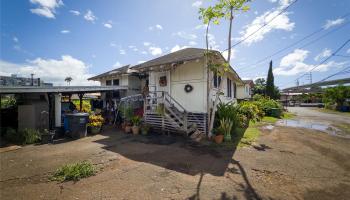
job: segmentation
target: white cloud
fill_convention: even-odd
[[[308,57],[309,51],[301,49],[296,49],[291,53],[281,59],[280,66],[276,68],[273,70],[274,74],[278,75],[282,75],[289,76],[296,75],[301,73],[305,73],[313,69],[316,65],[309,64],[305,63],[306,58]],[[312,71],[319,72],[323,72],[328,71],[331,67],[335,68],[343,66],[346,62],[339,63],[332,61],[320,65]]]
[[[178,51],[182,49],[188,48],[188,46],[182,46],[176,45],[169,51],[172,53]]]
[[[324,26],[323,27],[324,29],[328,29],[335,26],[343,24],[345,21],[345,19],[343,18],[339,18],[335,20],[327,20]]]
[[[126,51],[122,49],[121,48],[119,52],[121,55],[125,55],[126,53]]]
[[[235,49],[231,49],[231,56],[230,60],[233,60],[235,58],[236,54],[236,50]],[[228,58],[228,50],[222,52],[223,57],[227,60]]]
[[[71,32],[68,30],[62,30],[61,33],[63,34],[67,34]]]
[[[214,35],[209,33],[208,36],[209,48],[213,50],[219,50],[220,46],[216,43],[216,40]]]
[[[118,60],[113,66],[113,67],[117,67],[117,68],[122,66],[120,62]]]
[[[152,44],[149,42],[143,42],[143,45],[146,46],[150,46]]]
[[[191,5],[194,7],[198,8],[202,5],[202,1],[196,1]]]
[[[243,42],[243,43],[247,45],[251,45],[252,43],[260,41],[264,39],[265,35],[269,33],[274,30],[280,30],[291,31],[295,28],[295,23],[290,21],[289,17],[288,16],[289,13],[283,13],[279,15],[278,15],[281,11],[286,5],[290,5],[288,0],[284,0],[280,1],[280,5],[277,9],[268,11],[261,15],[256,17],[251,23],[245,26],[243,31],[240,32],[241,37],[238,39],[242,40],[248,37],[250,37]],[[269,22],[270,21],[271,21],[268,25],[261,29],[257,32],[256,31],[265,24]],[[274,18],[273,21],[272,20],[271,22],[272,18]]]
[[[151,31],[156,30],[163,30],[163,27],[159,24],[154,25],[156,26],[151,26],[147,28]]]
[[[148,53],[146,51],[142,51],[141,54],[147,55]]]
[[[92,23],[96,22],[94,21],[98,19],[97,18],[93,13],[91,10],[87,10],[86,14],[84,15],[84,19],[88,21],[91,21]]]
[[[63,4],[62,0],[30,0],[30,3],[37,5],[38,5],[38,8],[32,9],[30,9],[31,12],[40,16],[43,16],[49,18],[55,18],[56,8],[58,8],[63,5]]]
[[[205,24],[201,24],[196,26],[195,27],[196,30],[201,29],[206,29],[207,27],[207,25]]]
[[[140,64],[145,62],[147,61],[139,61],[136,63]]]
[[[69,12],[76,16],[79,16],[81,13],[79,11],[75,10],[70,10]]]
[[[128,48],[131,49],[136,52],[138,51],[138,48],[137,47],[133,45],[129,45]]]
[[[163,27],[160,25],[158,23],[155,27],[160,30],[163,30]]]
[[[325,48],[323,51],[314,58],[315,61],[319,61],[324,58],[331,56],[332,52],[330,49]]]
[[[162,53],[162,49],[159,47],[150,46],[149,48],[149,52],[153,55],[156,56],[157,55],[161,55]]]
[[[172,34],[175,35],[184,39],[190,40],[194,40],[197,39],[197,35],[184,32],[185,31],[180,31]]]
[[[19,39],[15,36],[14,35],[13,40],[16,44],[17,43],[19,42]]]
[[[40,78],[46,82],[50,82],[56,85],[66,85],[64,79],[68,76],[73,78],[71,85],[96,85],[97,83],[86,80],[94,75],[89,73],[89,68],[84,62],[69,55],[64,55],[59,59],[47,59],[37,58],[33,60],[30,60],[25,63],[21,64],[12,63],[0,60],[0,74],[3,75],[16,74],[23,77],[29,77],[31,73],[34,73],[36,77]]]
[[[111,42],[110,45],[112,47],[116,47],[116,44],[113,42]]]
[[[112,24],[108,23],[104,23],[104,25],[103,23],[104,27],[109,28],[109,29],[112,28]]]
[[[197,45],[197,42],[193,41],[190,41],[189,44],[190,46],[194,46]]]

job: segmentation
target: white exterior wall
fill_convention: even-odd
[[[149,77],[149,87],[150,91],[166,91],[189,112],[196,112],[207,113],[207,95],[206,68],[202,59],[195,61],[190,61],[176,67],[174,69],[162,72],[150,72]],[[167,76],[167,85],[162,88],[159,84],[159,78],[162,76]],[[190,93],[185,92],[184,88],[186,84],[193,85],[193,89]]]
[[[207,113],[207,81],[206,68],[203,59],[195,61],[191,61],[177,67],[171,71],[171,81],[170,79],[171,85],[170,91],[171,96],[175,98],[185,109],[191,112],[198,112]],[[193,89],[190,93],[185,92],[184,88],[186,84],[192,85]]]
[[[245,85],[241,85],[237,87],[237,98],[240,99],[250,99],[251,97],[250,91],[251,89],[249,84],[243,84]]]

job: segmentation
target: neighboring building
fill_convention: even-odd
[[[239,87],[238,86],[237,93],[237,98],[240,100],[248,100],[252,98],[252,88],[254,87],[254,83],[253,80],[243,80],[244,84],[245,85],[243,85]]]
[[[128,88],[127,90],[124,90],[109,92],[101,94],[101,97],[104,101],[104,105],[105,107],[107,101],[111,100],[115,102],[115,103],[119,102],[120,98],[131,95],[138,94],[141,92],[141,83],[140,78],[138,73],[134,73],[129,69],[130,65],[126,65],[126,66],[121,67],[101,74],[90,78],[87,80],[99,81],[101,84],[101,86],[124,86]]]
[[[19,86],[32,86],[49,87],[54,85],[51,83],[46,83],[38,78],[33,78],[16,77],[18,76],[14,74],[10,76],[0,76],[0,86],[8,86],[12,87]]]

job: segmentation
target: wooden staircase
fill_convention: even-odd
[[[136,95],[128,96],[121,99],[121,102],[128,103],[138,101],[143,101],[144,107],[144,119],[145,123],[149,124],[154,130],[158,130],[164,132],[179,133],[184,134],[187,136],[191,135],[194,132],[199,131],[206,134],[207,121],[206,120],[207,113],[193,113],[189,112],[178,102],[166,92],[162,91],[157,91],[155,92],[150,92],[145,99],[141,94]]]
[[[185,108],[166,92],[160,91],[158,92],[152,92],[146,97],[146,101],[144,103],[145,107],[144,114],[145,122],[155,127],[161,128],[162,131],[175,132],[179,132],[183,133],[187,136],[197,130],[197,126],[196,123],[190,122],[188,120],[188,112]]]

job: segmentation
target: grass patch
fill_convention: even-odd
[[[342,123],[337,123],[335,124],[331,124],[334,126],[347,134],[350,134],[350,124]]]
[[[261,132],[260,131],[257,127],[248,127],[245,131],[243,136],[238,144],[238,147],[242,147],[250,145],[255,141],[256,141],[259,136]]]
[[[296,115],[290,112],[284,112],[282,118],[283,119],[291,119],[295,117]]]
[[[263,116],[262,122],[273,123],[277,122],[278,118],[273,117],[269,116],[265,116],[264,118]]]
[[[51,178],[51,180],[56,181],[61,181],[59,182],[68,181],[77,181],[83,178],[85,178],[93,175],[97,172],[96,171],[92,164],[88,162],[85,161],[77,163],[65,165],[56,170],[56,171]]]

